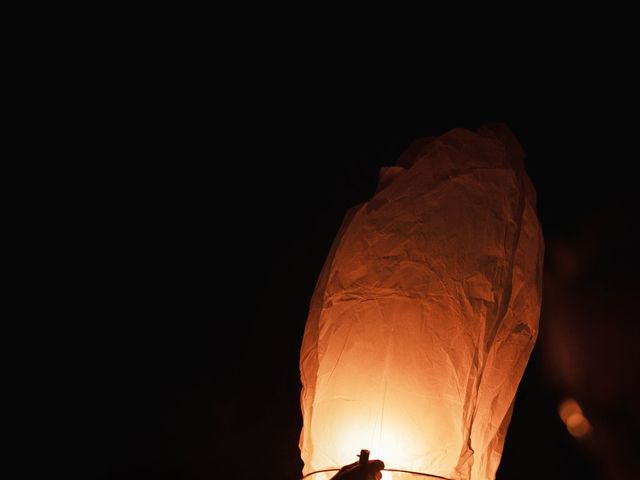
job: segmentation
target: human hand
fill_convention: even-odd
[[[381,480],[382,476],[381,470],[385,468],[385,464],[380,460],[371,460],[362,465],[358,462],[342,467],[336,475],[330,480]]]

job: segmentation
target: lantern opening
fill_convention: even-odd
[[[380,480],[399,480],[413,478],[417,477],[422,478],[427,478],[445,480],[452,480],[436,475],[430,475],[425,473],[408,471],[404,470],[383,468],[381,471],[382,476]],[[358,454],[360,467],[366,468],[369,462],[370,450],[362,449],[359,455]],[[339,468],[332,468],[319,471],[311,472],[303,476],[302,478],[313,478],[317,475],[330,473],[332,475],[340,470]]]

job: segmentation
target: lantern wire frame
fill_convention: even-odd
[[[430,478],[444,480],[452,480],[448,478],[436,475],[429,474],[418,472],[406,470],[396,469],[388,469],[386,468],[381,471],[402,473],[406,473],[408,474],[421,476],[426,478]],[[301,477],[301,480],[312,476],[316,474],[330,472],[337,472],[341,469],[337,468],[329,468],[331,469],[316,470],[318,471],[311,472]]]

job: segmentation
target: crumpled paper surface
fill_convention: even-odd
[[[506,125],[490,125],[473,132],[457,128],[439,137],[416,141],[393,167],[382,168],[378,190],[370,200],[349,210],[329,254],[313,295],[302,344],[300,366],[303,388],[301,398],[303,421],[300,444],[305,473],[352,463],[360,449],[371,449],[371,458],[381,458],[388,468],[409,470],[457,479],[493,479],[499,463],[516,391],[537,336],[541,297],[543,240],[535,209],[535,191],[524,170],[524,152]]]

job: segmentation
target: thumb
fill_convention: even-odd
[[[369,471],[381,470],[385,468],[385,463],[381,460],[370,460],[368,466]]]
[[[383,461],[379,460],[370,460],[367,466],[367,472],[374,475],[381,471],[381,470],[385,468],[385,465]]]

